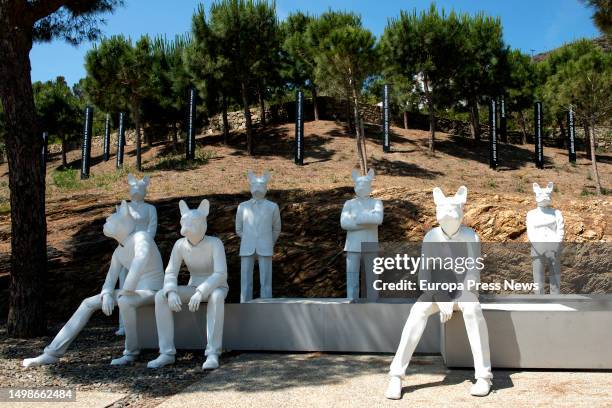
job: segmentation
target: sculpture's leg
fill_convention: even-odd
[[[549,276],[550,292],[552,294],[560,294],[560,274],[561,276],[560,253],[552,253],[548,256],[550,268],[550,278]]]
[[[260,278],[260,298],[272,298],[272,256],[258,256],[258,262]]]
[[[125,326],[125,348],[123,353],[123,357],[111,360],[111,365],[124,365],[132,363],[136,358],[139,353],[139,345],[138,341],[136,309],[141,306],[148,304],[154,304],[155,298],[155,292],[151,290],[138,290],[132,293],[119,296],[117,301],[120,313],[123,319]]]
[[[70,345],[87,323],[91,316],[94,312],[101,309],[102,304],[100,295],[95,295],[84,300],[69,320],[58,333],[53,340],[44,350],[45,353],[35,358],[25,359],[22,363],[24,367],[52,364],[58,361],[59,357],[63,356]]]
[[[347,289],[347,298],[353,300],[359,298],[359,277],[361,261],[361,253],[357,252],[346,252],[346,265],[347,281],[346,285]]]
[[[123,288],[124,283],[128,272],[127,268],[121,267],[121,269],[119,273],[119,289]],[[119,325],[118,329],[115,333],[116,335],[121,336],[125,335],[125,330],[122,317],[121,318],[121,314],[119,314]]]
[[[160,368],[175,362],[175,356],[176,352],[174,340],[174,323],[173,312],[169,309],[168,300],[162,289],[155,294],[155,315],[159,346],[159,351],[160,355],[154,360],[148,362],[147,367],[150,368]]]
[[[207,313],[207,344],[205,352],[206,360],[202,367],[204,370],[218,368],[219,364],[219,355],[221,354],[224,319],[224,301],[227,294],[227,289],[223,288],[216,288],[208,298]]]
[[[544,261],[542,256],[532,257],[533,278],[534,282],[538,287],[534,291],[535,294],[544,294],[545,278],[545,268]]]
[[[366,283],[366,297],[369,302],[376,302],[380,296],[379,291],[374,289],[374,281],[380,277],[373,272],[373,263],[377,253],[371,252],[367,252],[362,254],[364,263],[365,279]]]
[[[253,297],[253,271],[255,258],[255,254],[250,256],[241,256],[241,291],[240,302],[243,303],[250,301]]]
[[[490,389],[492,375],[489,344],[488,331],[480,303],[473,300],[473,302],[459,302],[458,305],[462,312],[470,346],[472,352],[475,370],[475,376],[477,383],[472,387],[471,394],[477,396],[483,396],[488,394]]]

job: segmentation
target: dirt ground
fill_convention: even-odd
[[[355,140],[342,125],[329,121],[305,123],[305,166],[293,164],[293,124],[270,126],[258,132],[255,141],[255,156],[247,156],[244,133],[233,133],[228,146],[223,145],[219,134],[200,135],[197,140],[200,151],[207,161],[178,170],[166,170],[165,161],[172,149],[168,143],[160,143],[144,150],[143,161],[145,171],[152,179],[147,200],[156,205],[160,217],[156,239],[165,260],[179,234],[178,200],[184,198],[193,207],[204,197],[210,200],[209,232],[222,238],[228,255],[230,302],[238,298],[239,277],[238,238],[234,231],[234,216],[238,203],[249,198],[246,171],[252,169],[259,173],[266,169],[272,173],[269,198],[280,204],[283,221],[283,230],[275,253],[274,296],[344,297],[343,232],[338,224],[343,202],[352,197],[351,169],[357,166]],[[488,143],[437,133],[436,154],[427,154],[427,131],[392,128],[392,153],[382,153],[379,127],[368,128],[367,152],[369,165],[376,171],[373,195],[384,200],[386,220],[380,229],[380,241],[420,241],[427,230],[436,224],[431,192],[438,185],[449,195],[461,185],[467,186],[466,223],[476,229],[484,242],[526,241],[524,222],[526,212],[534,206],[531,183],[555,182],[554,205],[563,211],[566,222],[566,240],[576,242],[610,242],[610,196],[595,196],[589,161],[580,152],[576,165],[568,164],[567,150],[545,147],[545,169],[537,170],[533,163],[533,145],[498,145],[500,167],[495,171],[488,168]],[[91,179],[68,187],[56,181],[60,158],[58,154],[52,156],[47,168],[47,201],[49,286],[58,292],[51,302],[52,318],[64,319],[85,296],[98,292],[115,244],[101,234],[101,226],[118,202],[127,198],[126,174],[135,162],[133,146],[127,145],[125,162],[127,170],[116,173],[114,151],[109,162],[103,162],[101,148],[94,146],[92,153]],[[10,251],[10,217],[6,212],[0,216],[0,289],[3,300],[8,282]],[[583,290],[612,292],[612,274],[608,273],[575,285],[568,281],[562,285],[563,294]],[[612,171],[612,155],[599,155],[599,173],[604,186],[609,188]],[[8,201],[7,164],[0,166],[0,204]],[[80,169],[80,150],[68,153],[69,166]],[[4,315],[6,304],[0,310]]]

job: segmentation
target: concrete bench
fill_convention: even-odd
[[[401,332],[413,303],[351,303],[346,299],[257,299],[245,304],[226,303],[223,344],[225,350],[361,352],[367,353],[374,352],[394,353],[399,343]],[[183,310],[175,315],[175,344],[178,349],[205,349],[206,307],[203,303],[197,313],[191,313],[184,304]],[[138,309],[139,343],[143,349],[158,349],[154,306],[146,306]],[[440,329],[439,318],[436,314],[430,319],[416,352],[422,353],[440,353]]]
[[[544,295],[516,296],[496,296],[483,299],[482,305],[488,327],[493,368],[588,369],[612,369],[612,295],[560,295],[556,296]],[[462,315],[456,312],[453,317],[442,329],[442,340],[441,349],[444,360],[448,367],[473,367],[473,362]]]

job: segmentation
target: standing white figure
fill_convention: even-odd
[[[564,222],[562,212],[551,207],[551,196],[554,184],[550,181],[545,188],[541,188],[537,183],[533,183],[533,189],[538,208],[528,211],[526,219],[528,239],[531,243],[531,252],[534,282],[538,285],[533,292],[537,294],[544,294],[546,264],[550,269],[550,294],[560,294],[560,258],[564,233]]]
[[[454,309],[462,312],[474,361],[476,383],[471,387],[470,394],[476,396],[486,396],[490,390],[492,377],[487,324],[483,315],[476,291],[459,290],[450,293],[438,292],[426,292],[422,294],[412,308],[403,330],[398,348],[390,367],[389,375],[390,379],[385,395],[388,399],[400,399],[402,390],[401,378],[405,373],[413,353],[423,333],[430,315],[439,311],[441,323],[444,323],[451,319]],[[433,191],[437,220],[440,226],[428,231],[423,240],[422,259],[445,259],[449,254],[454,258],[462,257],[466,259],[471,258],[473,267],[468,268],[466,263],[461,264],[466,266],[465,270],[456,267],[449,272],[452,280],[463,283],[466,288],[469,281],[480,282],[480,270],[476,267],[477,259],[481,258],[480,239],[474,230],[462,225],[463,209],[467,196],[467,187],[461,186],[453,197],[446,197],[437,186]],[[420,265],[418,281],[421,286],[423,281],[432,282],[432,275],[443,271],[432,271],[424,260]]]
[[[155,298],[155,311],[160,351],[159,357],[148,363],[147,368],[158,368],[174,363],[176,351],[174,341],[174,321],[173,312],[179,312],[183,301],[189,302],[189,310],[194,313],[199,309],[200,303],[207,302],[207,343],[205,351],[206,360],[201,368],[206,369],[216,369],[219,365],[219,357],[221,353],[224,318],[224,301],[228,291],[226,258],[223,244],[219,238],[205,235],[207,228],[207,216],[209,212],[209,202],[204,198],[197,209],[191,211],[183,199],[179,203],[181,218],[181,234],[184,238],[179,239],[174,245],[165,273],[163,290],[158,292]],[[180,269],[184,261],[190,273],[190,280],[186,286],[178,286],[177,280]]]
[[[241,241],[239,254],[241,258],[241,289],[240,302],[244,303],[253,299],[253,272],[256,256],[258,261],[260,280],[260,298],[272,298],[272,258],[275,244],[281,232],[281,220],[279,208],[277,204],[266,199],[267,184],[271,176],[267,170],[259,178],[249,169],[248,178],[252,199],[245,202],[240,203],[237,210],[235,226],[237,235],[241,237]]]
[[[353,168],[352,177],[355,184],[354,190],[356,194],[356,198],[346,201],[341,214],[341,228],[347,231],[346,240],[344,250],[346,254],[347,292],[347,299],[354,299],[359,298],[359,277],[362,260],[362,243],[378,243],[378,227],[383,221],[383,205],[381,200],[370,198],[372,188],[371,184],[374,177],[374,170],[370,169],[366,176],[360,176],[357,170]]]
[[[130,173],[128,175],[128,181],[130,201],[128,204],[131,214],[136,224],[135,231],[146,231],[154,240],[157,227],[157,214],[155,206],[149,204],[144,201],[150,181],[149,176],[145,176],[143,179],[139,180]],[[122,268],[119,277],[119,288],[122,288],[127,274],[127,269]],[[125,334],[123,322],[121,316],[119,318],[119,327],[115,334],[121,336]]]
[[[163,280],[163,266],[160,253],[155,243],[148,233],[135,230],[135,221],[126,202],[122,201],[116,212],[107,218],[102,231],[107,237],[114,238],[119,244],[113,253],[110,265],[101,293],[85,299],[76,311],[40,356],[23,360],[23,366],[28,367],[56,363],[87,323],[93,313],[101,309],[107,316],[111,315],[116,302],[125,325],[125,349],[122,357],[112,360],[110,365],[125,365],[133,362],[139,353],[136,322],[136,307],[154,303],[155,292],[162,288]],[[123,288],[119,290],[115,289],[120,271],[122,267],[129,269]]]

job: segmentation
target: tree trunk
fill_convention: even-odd
[[[67,167],[67,160],[66,156],[67,150],[67,141],[63,138],[62,137],[61,144],[61,151],[62,167],[65,168]]]
[[[596,137],[595,130],[595,122],[593,119],[590,126],[590,134],[589,141],[590,145],[591,157],[593,176],[595,182],[597,194],[600,195],[602,194],[602,189],[599,175],[596,160],[596,154],[595,141]]]
[[[469,108],[470,116],[470,126],[471,134],[475,141],[479,141],[480,139],[479,110],[477,101],[474,98],[470,98]]]
[[[23,28],[21,21],[22,15],[9,13],[7,9],[14,6],[8,6],[4,0],[0,5],[0,99],[5,113],[5,140],[8,161],[11,215],[11,263],[7,330],[10,337],[32,337],[46,334],[45,300],[49,294],[45,289],[47,265],[45,198],[45,178],[41,171],[42,161],[41,151],[43,144],[37,124],[30,73],[31,69],[29,54],[32,47],[32,28]]]
[[[258,89],[258,93],[260,108],[260,118],[261,116],[260,122],[263,127],[267,126],[266,125],[265,103],[265,102],[263,90],[263,86],[259,86]]]
[[[248,89],[247,85],[244,80],[241,84],[241,90],[243,102],[243,106],[245,119],[246,132],[247,140],[247,153],[250,155],[254,155],[253,137],[252,130],[251,114],[250,111],[248,97]]]
[[[314,120],[317,121],[319,120],[319,114],[318,103],[316,86],[313,85],[311,89],[312,96],[313,102]]]
[[[563,117],[561,116],[557,116],[557,123],[559,127],[560,133],[560,139],[559,144],[558,144],[560,148],[564,148],[567,144],[565,129],[563,122]]]
[[[352,122],[351,115],[352,115],[351,110],[351,101],[349,96],[347,96],[346,103],[346,116],[347,124],[349,131],[350,132],[356,131],[355,130],[355,129]]]
[[[404,111],[403,113],[403,117],[404,129],[408,129],[408,111]]]
[[[227,113],[227,98],[224,92],[222,95],[222,110],[223,132],[223,143],[226,145],[230,144],[229,143],[229,125]]]
[[[366,175],[368,170],[367,167],[367,158],[365,148],[365,141],[361,125],[360,127],[359,105],[357,91],[351,81],[354,108],[353,109],[354,119],[355,123],[357,148],[358,158],[362,175]]]
[[[424,79],[424,88],[428,106],[429,114],[430,133],[429,146],[429,152],[434,154],[435,130],[435,116],[433,99],[429,89],[429,83],[428,78],[425,74]]]
[[[173,121],[172,124],[172,146],[173,152],[177,152],[178,150],[178,127],[176,123],[176,122]]]
[[[590,128],[588,122],[585,120],[583,124],[585,141],[585,152],[588,159],[591,160],[592,158],[592,150],[593,152],[592,145],[590,139],[591,139],[590,134]]]
[[[142,151],[141,134],[141,125],[140,108],[138,102],[134,102],[133,107],[133,115],[135,127],[136,137],[135,143],[136,145],[136,170],[141,173],[142,170],[142,160],[141,155]]]
[[[523,110],[519,111],[519,119],[521,126],[522,131],[521,142],[523,145],[527,143],[527,135],[526,120],[524,114]]]

